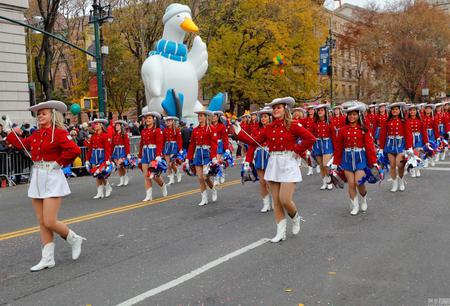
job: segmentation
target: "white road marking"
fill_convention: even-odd
[[[430,167],[426,168],[422,168],[421,170],[426,170],[441,171],[450,171],[450,168],[434,167]]]
[[[450,162],[444,161],[440,161],[436,162],[438,165],[450,165]]]
[[[116,306],[129,306],[134,305],[148,298],[158,294],[181,284],[211,269],[231,259],[249,251],[262,245],[269,241],[269,238],[264,238],[253,243],[235,251],[217,259],[209,263],[180,277],[143,293],[125,301]]]

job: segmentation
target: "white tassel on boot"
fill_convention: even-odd
[[[277,243],[286,239],[286,219],[282,219],[277,225],[277,231],[276,236],[271,239],[270,242],[275,243]]]
[[[398,178],[399,184],[399,190],[403,192],[404,190],[405,192],[405,182],[404,177],[400,178],[400,177]]]
[[[97,185],[97,194],[92,198],[95,199],[99,199],[104,198],[104,192],[103,185],[99,185],[98,187]]]
[[[367,190],[366,193],[363,197],[361,194],[361,202],[360,206],[361,210],[363,213],[367,211],[368,207],[367,202]]]
[[[292,219],[292,232],[295,236],[296,235],[300,232],[300,227],[301,217],[297,212],[293,218]]]
[[[161,187],[161,189],[163,197],[167,197],[168,193],[167,186],[168,185],[164,183]],[[173,177],[173,174],[172,175]]]
[[[396,178],[392,180],[392,187],[390,191],[393,192],[397,192],[398,190],[398,178]]]
[[[216,202],[218,198],[217,191],[215,188],[212,188],[211,191],[212,202]]]
[[[352,200],[351,201],[352,210],[351,210],[350,214],[354,216],[355,215],[357,215],[359,211],[359,207],[358,196],[354,196],[356,197]]]
[[[116,186],[120,187],[124,185],[124,177],[122,176],[119,177],[120,181],[119,184]]]
[[[146,201],[151,201],[152,199],[152,187],[150,187],[150,188],[146,190],[146,196],[143,201],[145,202]]]
[[[310,166],[308,166],[308,171],[306,175],[308,176],[313,175],[313,168]]]
[[[81,247],[83,240],[86,240],[86,238],[80,236],[75,233],[71,230],[70,229],[68,235],[66,239],[67,243],[71,246],[72,250],[72,259],[74,260],[78,259],[81,253]]]
[[[201,195],[202,198],[200,203],[197,205],[202,206],[208,204],[207,190],[206,192],[206,190],[202,192]]]
[[[174,174],[172,173],[168,175],[169,179],[169,183],[166,185],[171,185],[175,183],[174,176]]]
[[[52,268],[55,266],[54,253],[54,249],[55,245],[54,242],[50,242],[45,245],[42,249],[42,256],[40,262],[36,265],[30,268],[30,271],[35,272],[48,268]]]
[[[105,196],[106,198],[110,196],[112,191],[112,187],[108,181],[105,186]]]
[[[323,183],[321,187],[320,186],[320,190],[324,190],[327,189],[327,181],[325,176],[323,179],[322,177],[322,183]]]
[[[270,194],[268,194],[264,197],[263,198],[263,207],[260,211],[264,213],[270,211],[271,209],[271,207]]]

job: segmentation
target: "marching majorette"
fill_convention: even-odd
[[[70,165],[81,152],[79,148],[71,138],[65,128],[62,113],[67,112],[67,107],[63,102],[53,100],[37,104],[28,109],[37,113],[38,128],[29,138],[21,138],[22,130],[17,126],[5,139],[17,149],[25,151],[33,161],[30,185],[28,189],[28,197],[32,199],[32,204],[39,223],[42,247],[42,256],[40,262],[31,268],[32,272],[38,271],[55,266],[54,253],[54,233],[59,234],[72,248],[72,259],[76,260],[80,256],[82,242],[86,239],[76,234],[57,218],[63,197],[71,193],[67,181],[61,168]],[[9,130],[11,126],[4,129]]]
[[[168,195],[167,187],[160,175],[152,177],[149,172],[152,162],[160,163],[162,159],[164,144],[164,138],[163,133],[159,127],[159,120],[161,120],[161,114],[151,111],[143,114],[145,122],[145,127],[141,132],[139,159],[138,163],[141,165],[143,174],[146,193],[146,195],[143,201],[151,201],[153,197],[152,178],[161,188],[163,198]]]
[[[90,139],[86,156],[86,165],[87,169],[91,169],[99,166],[105,163],[108,167],[111,163],[111,155],[112,143],[111,136],[107,133],[105,125],[109,122],[105,119],[95,119],[89,123],[93,126],[94,133]],[[97,193],[92,199],[99,199],[111,196],[112,188],[107,179],[101,176],[96,177]]]
[[[296,120],[297,121],[302,122],[302,120],[306,117],[307,113],[306,109],[305,109],[301,107],[295,107],[297,108],[293,108],[292,113],[292,120]]]
[[[302,154],[312,147],[315,141],[315,137],[298,122],[293,122],[290,111],[295,101],[292,97],[280,98],[274,100],[265,106],[272,107],[272,115],[274,119],[263,131],[260,135],[255,138],[249,136],[243,132],[239,123],[235,122],[234,127],[234,131],[239,139],[249,144],[259,146],[266,141],[270,156],[265,172],[264,178],[269,184],[274,206],[274,214],[277,227],[277,235],[270,240],[275,243],[286,239],[286,227],[285,210],[292,219],[292,233],[295,235],[299,233],[301,219],[296,206],[292,199],[295,189],[296,183],[302,181],[302,178],[296,157],[296,152]],[[297,138],[301,137],[301,143],[297,145]]]
[[[306,115],[300,122],[306,129],[312,133],[314,128],[315,122],[314,118],[315,114],[314,105],[311,104],[305,107],[307,113]],[[314,173],[311,160],[312,157],[308,156],[307,159],[308,171],[306,175],[309,176],[314,174]],[[320,171],[321,171],[319,166],[317,166],[316,169],[316,173],[320,173]]]
[[[367,129],[371,132],[373,138],[376,132],[377,122],[377,105],[375,104],[370,104],[368,107],[367,115],[365,117],[366,120],[365,125]]]
[[[418,105],[413,104],[408,107],[408,118],[405,123],[407,124],[412,133],[412,148],[420,153],[423,149],[423,147],[427,140],[426,130],[424,130],[420,114]],[[416,177],[420,177],[421,173],[419,168],[413,168],[411,171],[411,177],[415,178]]]
[[[351,204],[351,215],[357,215],[359,211],[366,212],[368,208],[367,201],[367,190],[364,184],[357,183],[364,177],[366,168],[377,167],[377,162],[376,151],[372,134],[370,130],[365,125],[364,113],[367,107],[362,103],[356,101],[344,108],[344,112],[347,113],[346,122],[344,126],[340,129],[335,145],[335,149],[332,168],[336,170],[339,165],[344,171],[348,186],[348,192]],[[358,197],[357,190],[361,198],[360,202]]]
[[[335,128],[330,121],[328,114],[330,107],[328,104],[321,104],[314,107],[316,112],[314,124],[313,129],[313,134],[316,138],[316,141],[313,147],[312,153],[316,159],[321,172],[322,181],[322,185],[319,190],[330,190],[334,187],[329,176],[329,170],[327,165],[332,157],[334,150],[333,144],[336,139],[336,132]]]
[[[182,173],[177,167],[177,165],[172,159],[173,156],[179,153],[183,153],[181,131],[178,127],[177,124],[179,120],[177,116],[168,116],[164,117],[166,127],[163,132],[164,140],[164,145],[163,154],[168,166],[167,170],[167,174],[169,178],[169,183],[166,185],[171,185],[175,183],[175,175],[176,173],[178,183],[181,182]]]
[[[379,144],[379,139],[380,135],[381,127],[384,126],[388,118],[387,108],[388,104],[389,103],[381,103],[377,105],[378,109],[378,112],[376,120],[375,132],[374,137],[376,145],[377,144]]]
[[[447,133],[447,117],[444,112],[444,108],[445,102],[435,103],[435,119],[439,134],[435,136],[441,138],[441,142],[443,138]],[[445,151],[440,151],[442,152],[436,152],[435,161],[435,162],[439,161],[440,157],[443,161],[445,158]]]
[[[422,118],[422,123],[425,137],[427,138],[423,140],[428,147],[432,141],[434,144],[439,136],[439,129],[437,125],[437,122],[434,117],[435,104],[426,104],[424,108],[424,112]],[[432,158],[428,159],[427,157],[424,162],[424,168],[428,167],[428,164],[431,163],[431,166],[435,166],[435,160]]]
[[[198,116],[198,125],[194,128],[192,133],[187,156],[185,163],[188,167],[191,163],[195,167],[195,171],[199,181],[201,196],[201,202],[197,205],[202,206],[208,204],[207,185],[210,189],[212,202],[217,202],[217,191],[211,178],[207,176],[208,172],[208,167],[210,163],[217,164],[218,161],[217,156],[217,140],[214,128],[211,126],[209,117],[213,117],[213,112],[208,110],[201,110],[196,112]]]
[[[248,145],[249,147],[244,164],[244,168],[249,168],[251,163],[253,163],[258,175],[260,187],[260,191],[263,202],[263,207],[260,212],[266,212],[270,211],[272,206],[271,202],[271,198],[268,184],[264,178],[266,168],[268,163],[269,155],[269,151],[265,142],[260,144],[261,146]],[[264,129],[271,123],[272,109],[271,107],[266,107],[256,112],[258,113],[259,119],[259,124],[258,128],[253,128],[251,136],[254,138],[258,138],[260,134],[264,133]]]
[[[410,154],[413,154],[412,145],[412,133],[406,122],[403,110],[407,104],[403,102],[397,102],[389,105],[389,115],[387,121],[381,128],[379,141],[381,152],[387,153],[390,165],[390,174],[393,181],[391,192],[401,191],[405,190],[404,172],[405,166],[404,160],[406,150],[408,150]],[[397,169],[398,171],[398,177],[397,174]]]
[[[122,120],[117,120],[114,124],[114,132],[112,138],[112,153],[111,157],[115,164],[118,170],[120,182],[117,186],[127,186],[129,182],[129,177],[126,168],[124,167],[124,163],[126,159],[130,160],[131,157],[130,152],[130,141],[128,135],[125,130],[126,122]]]
[[[221,118],[225,114],[221,111],[213,111],[213,115],[211,119],[211,124],[215,131],[217,140],[218,141],[217,148],[217,157],[220,161],[224,153],[231,154],[229,148],[229,140],[227,130],[224,124],[221,120]],[[219,183],[225,183],[225,175],[223,172],[221,176],[217,178]],[[255,127],[251,127],[252,131]]]
[[[346,123],[346,116],[343,112],[343,108],[341,105],[337,105],[332,108],[333,115],[330,117],[330,121],[334,128],[335,128],[336,134],[337,135],[340,128],[344,126]]]

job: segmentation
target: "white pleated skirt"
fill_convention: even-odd
[[[272,154],[270,155],[264,177],[266,181],[280,182],[278,183],[289,182],[302,182],[302,177],[298,161],[295,156],[295,153],[289,152],[285,154]]]
[[[71,192],[66,178],[64,174],[62,169],[56,169],[49,171],[39,168],[33,167],[32,170],[30,183],[28,191],[28,197],[36,199],[43,199],[53,197],[63,197],[69,195]]]

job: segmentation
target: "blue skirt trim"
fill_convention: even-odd
[[[126,158],[126,155],[124,146],[115,146],[113,150],[113,152],[111,156],[112,159],[117,159],[117,160],[122,158]]]
[[[223,141],[222,140],[218,140],[217,154],[223,154],[225,153],[225,149],[223,145]]]
[[[422,148],[424,144],[423,143],[423,138],[421,133],[413,133],[413,148]]]
[[[104,162],[105,153],[104,149],[93,149],[92,152],[90,160],[89,159],[90,164],[94,165],[98,165]]]
[[[334,151],[332,142],[331,138],[317,138],[317,139],[313,147],[313,154],[316,156],[320,156],[328,154],[332,154]]]
[[[356,148],[358,149],[344,149],[343,152],[343,158],[340,166],[341,166],[342,169],[353,172],[360,170],[364,170],[368,166],[366,153],[364,149]]]
[[[269,157],[269,153],[265,150],[259,147],[255,150],[254,160],[254,164],[256,169],[261,170],[265,170],[267,167],[267,165]]]
[[[192,162],[194,166],[201,166],[209,164],[211,160],[210,155],[210,150],[206,148],[196,148],[194,155],[194,158]]]
[[[405,141],[404,137],[388,137],[386,141],[385,149],[383,150],[387,153],[392,154],[400,154],[404,152],[405,150]]]
[[[164,146],[163,153],[165,155],[171,155],[176,154],[180,151],[179,150],[177,142],[173,141],[166,141]]]
[[[151,148],[145,147],[142,149],[143,151],[141,162],[143,164],[150,164],[150,162],[156,159],[156,148]]]
[[[431,142],[435,142],[436,140],[435,134],[433,129],[427,129],[428,141]]]

